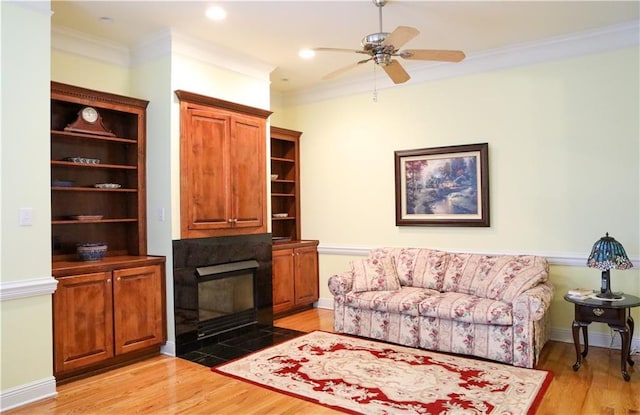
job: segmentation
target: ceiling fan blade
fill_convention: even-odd
[[[401,64],[396,60],[392,60],[390,64],[386,65],[381,65],[387,74],[395,84],[403,83],[409,80],[410,78],[409,74],[405,71]]]
[[[338,69],[334,71],[327,74],[320,79],[324,80],[327,80],[332,79],[356,67],[361,64],[365,63],[371,60],[373,58],[369,58],[369,59],[362,60],[344,67]]]
[[[388,35],[382,43],[385,46],[393,46],[396,51],[403,45],[415,37],[420,33],[416,28],[405,26],[399,26],[392,32]]]
[[[453,50],[435,50],[413,49],[408,49],[399,52],[396,55],[408,60],[424,60],[435,61],[458,62],[465,58],[465,52]]]
[[[369,54],[368,52],[361,50],[357,50],[340,48],[336,48],[318,47],[319,48],[315,48],[311,49],[311,50],[319,52],[343,52],[354,53]]]

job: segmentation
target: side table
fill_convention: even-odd
[[[606,323],[614,330],[620,334],[622,342],[621,351],[621,369],[622,375],[625,381],[630,381],[630,376],[626,367],[627,361],[632,367],[634,363],[630,355],[631,340],[633,336],[634,326],[634,321],[630,313],[631,308],[640,306],[640,298],[629,294],[623,294],[623,300],[608,301],[596,298],[578,299],[565,294],[564,299],[575,305],[575,314],[574,321],[572,325],[572,331],[576,354],[576,361],[572,367],[575,372],[580,368],[582,362],[582,358],[587,356],[588,352],[588,325],[593,322]],[[580,352],[580,348],[579,333],[582,327],[584,346],[584,351]]]

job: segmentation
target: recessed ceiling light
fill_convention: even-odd
[[[206,16],[210,19],[216,21],[224,20],[226,17],[226,12],[222,7],[218,6],[212,6],[206,10]]]
[[[309,59],[315,56],[315,51],[314,51],[310,49],[301,49],[298,54],[301,58]]]

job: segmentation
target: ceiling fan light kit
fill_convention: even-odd
[[[371,61],[382,67],[391,80],[396,84],[404,83],[410,79],[409,75],[399,62],[394,57],[410,60],[440,61],[447,62],[459,62],[465,58],[464,52],[456,50],[440,50],[414,49],[400,50],[400,47],[419,35],[418,29],[407,26],[399,26],[391,33],[383,32],[382,25],[382,9],[386,4],[388,0],[371,0],[379,8],[379,32],[370,34],[364,37],[361,42],[362,50],[357,50],[319,47],[312,50],[317,51],[332,51],[365,54],[370,57],[329,73],[321,79],[326,80],[331,79],[359,65]]]

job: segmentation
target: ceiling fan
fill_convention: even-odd
[[[399,48],[418,35],[419,31],[415,28],[406,26],[400,26],[390,33],[382,31],[382,9],[388,0],[371,0],[379,8],[379,21],[380,31],[366,36],[361,41],[363,49],[359,50],[320,47],[312,49],[316,51],[331,51],[357,53],[369,55],[368,58],[329,73],[321,79],[326,80],[331,79],[366,62],[373,61],[383,69],[395,84],[403,83],[410,79],[409,75],[399,62],[392,57],[398,57],[409,60],[416,60],[458,62],[464,59],[465,55],[462,51],[452,50],[441,50],[411,49],[401,50]]]

